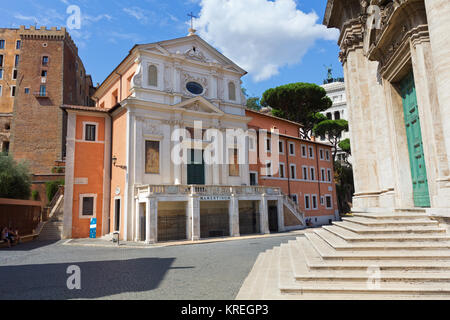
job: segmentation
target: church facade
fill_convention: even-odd
[[[331,28],[338,28],[341,32],[339,40],[340,58],[343,65],[346,84],[355,182],[354,211],[390,211],[398,209],[422,209],[433,215],[447,216],[450,208],[450,86],[450,18],[450,2],[446,0],[328,0],[324,24]]]
[[[299,205],[285,194],[280,186],[251,184],[249,142],[254,141],[265,146],[267,139],[267,130],[250,132],[248,123],[253,119],[245,113],[245,99],[241,89],[241,77],[247,73],[191,31],[190,36],[133,47],[129,54],[100,86],[93,97],[96,102],[95,108],[66,105],[62,106],[68,118],[67,132],[66,183],[64,210],[64,238],[88,237],[91,219],[96,217],[97,237],[119,231],[121,239],[151,243],[174,240],[197,240],[202,238],[245,235],[305,228],[305,215]],[[329,183],[331,190],[327,191],[332,208],[324,209],[324,215],[335,217],[335,194],[334,183]],[[277,174],[279,157],[261,151],[256,157],[265,164],[268,159],[275,159],[272,174]],[[279,146],[279,138],[273,134],[271,141],[272,150]],[[262,175],[268,174],[265,167],[260,169]],[[328,146],[323,145],[323,150],[332,151]]]

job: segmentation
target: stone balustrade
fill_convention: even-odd
[[[282,195],[281,189],[277,187],[247,186],[214,186],[192,185],[147,185],[143,186],[137,186],[135,196],[144,195],[211,195],[220,196],[243,195],[260,195],[264,194],[271,195]]]

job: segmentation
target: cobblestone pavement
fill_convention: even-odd
[[[87,246],[64,245],[64,241],[54,242],[35,242],[18,245],[10,249],[0,249],[0,299],[174,299],[196,299],[209,300],[234,299],[247,275],[250,271],[259,253],[299,236],[298,234],[282,236],[190,245],[144,248],[91,247]],[[67,268],[73,264],[81,268],[81,290],[69,290],[66,284],[68,277]]]

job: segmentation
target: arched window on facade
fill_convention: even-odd
[[[234,83],[233,82],[229,82],[228,86],[229,98],[230,101],[235,101],[236,99],[236,87]]]
[[[148,82],[149,86],[152,86],[157,87],[158,85],[158,71],[156,66],[154,65],[150,65],[148,69]]]
[[[335,120],[339,120],[340,118],[340,112],[338,111],[337,110],[334,114]]]

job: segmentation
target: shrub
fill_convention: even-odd
[[[60,185],[64,185],[64,180],[56,180],[54,181],[50,181],[45,183],[46,187],[46,191],[47,199],[49,203],[53,200],[53,198],[57,192]]]
[[[31,197],[33,201],[37,201],[39,196],[39,192],[37,190],[33,190],[31,193]]]
[[[0,198],[19,199],[29,200],[31,193],[31,175],[29,171],[28,167],[25,162],[17,163],[11,156],[1,153],[0,156]]]

